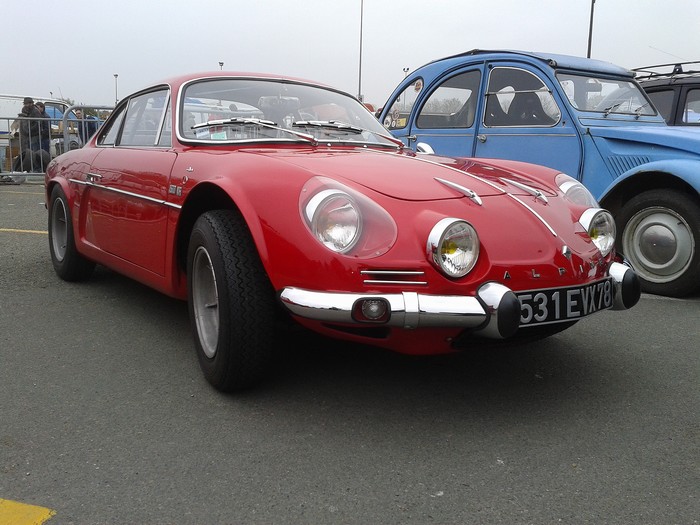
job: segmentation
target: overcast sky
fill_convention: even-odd
[[[73,99],[84,104],[114,104],[116,73],[119,98],[152,83],[179,74],[219,69],[219,62],[224,62],[223,70],[278,73],[320,81],[357,95],[360,86],[366,102],[381,105],[404,75],[403,68],[414,69],[431,60],[472,49],[517,49],[587,56],[591,0],[363,0],[337,0],[32,0],[0,0],[3,45],[0,49],[0,93]],[[630,68],[669,62],[700,60],[700,0],[596,0],[591,57]],[[363,34],[360,77],[360,20]]]

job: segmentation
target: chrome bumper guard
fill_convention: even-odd
[[[328,323],[352,323],[367,326],[378,326],[371,323],[359,323],[352,315],[358,301],[382,300],[388,304],[390,312],[387,321],[379,325],[411,329],[434,327],[472,329],[481,336],[498,339],[513,336],[520,326],[521,305],[514,292],[499,283],[489,282],[479,288],[476,296],[443,296],[408,292],[377,294],[363,294],[315,291],[292,287],[284,288],[279,296],[283,305],[292,313],[301,317]],[[634,307],[640,296],[640,283],[634,271],[624,264],[613,262],[610,267],[610,275],[613,279],[615,290],[612,310],[622,310]]]

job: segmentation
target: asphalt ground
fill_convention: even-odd
[[[314,337],[291,338],[282,344],[279,364],[262,387],[239,395],[222,395],[208,386],[198,367],[185,305],[100,267],[88,283],[70,284],[57,279],[50,263],[42,185],[0,186],[0,524],[26,525],[3,515],[3,500],[45,508],[48,525],[81,524],[395,523],[408,524],[692,524],[700,522],[699,395],[700,296],[680,300],[645,295],[632,311],[602,313],[540,343],[507,350],[474,350],[451,356],[416,358]]]

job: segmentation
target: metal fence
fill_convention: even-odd
[[[113,106],[92,106],[76,105],[67,109],[62,119],[0,116],[0,183],[11,183],[18,184],[34,181],[43,181],[46,168],[51,160],[69,150],[80,148],[96,133],[112,110]],[[79,117],[75,113],[80,110],[85,116]]]

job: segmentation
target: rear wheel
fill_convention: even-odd
[[[189,310],[199,362],[206,379],[216,388],[223,391],[231,391],[250,387],[262,380],[270,365],[274,345],[273,334],[276,312],[275,295],[258,255],[255,245],[245,222],[239,213],[226,210],[206,212],[197,220],[191,233],[188,251],[188,288]]]
[[[55,185],[52,191],[49,205],[48,224],[49,247],[53,266],[58,276],[67,281],[82,281],[87,279],[91,276],[96,264],[86,259],[78,253],[75,244],[72,220],[67,199],[63,190],[59,185]]]
[[[635,196],[624,205],[617,219],[618,235],[618,247],[633,267],[640,279],[643,291],[655,294],[678,297],[684,296],[692,293],[700,288],[700,254],[698,250],[700,242],[700,208],[696,202],[682,192],[671,190],[651,190]]]

